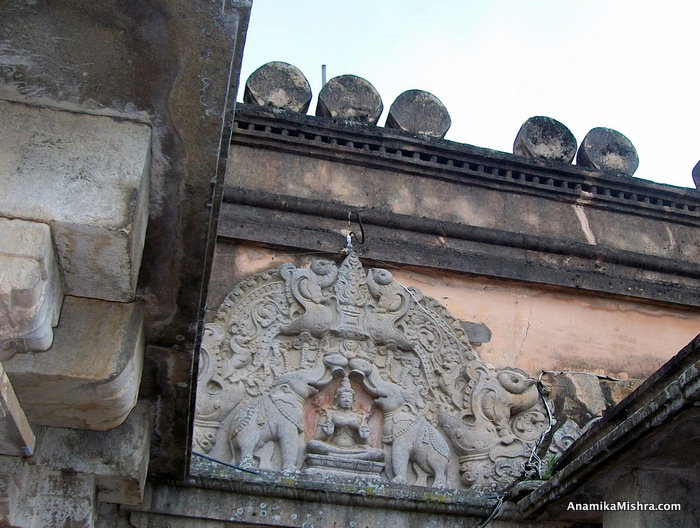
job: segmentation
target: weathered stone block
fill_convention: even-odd
[[[386,127],[400,130],[404,132],[435,138],[444,138],[451,125],[451,119],[446,108],[438,98],[429,92],[418,90],[408,90],[399,95],[391,106],[386,122]]]
[[[376,124],[383,110],[383,104],[380,96],[375,87],[365,79],[354,75],[342,75],[331,79],[324,86],[319,94],[316,112],[316,116],[336,118],[367,123],[374,125]]]
[[[147,406],[140,405],[135,408],[120,426],[109,431],[81,431],[63,428],[49,428],[44,431],[35,459],[36,464],[53,471],[71,471],[95,477],[99,501],[126,504],[138,504],[142,501],[148,465],[150,445],[150,411]]]
[[[42,351],[50,347],[53,340],[53,327],[57,324],[63,297],[62,283],[54,252],[50,228],[47,224],[17,220],[12,220],[0,217],[0,359],[7,359],[17,352]]]
[[[243,100],[246,103],[283,109],[304,114],[308,109],[312,96],[311,89],[307,79],[299,69],[290,64],[282,62],[271,62],[262,66],[250,75],[246,82]]]
[[[121,426],[106,432],[84,431],[61,428],[47,428],[43,431],[32,459],[24,459],[14,456],[0,456],[0,525],[5,526],[7,522],[19,528],[52,527],[64,526],[92,528],[95,524],[98,503],[140,504],[143,498],[150,448],[150,409],[146,406],[138,406]],[[116,526],[116,524],[97,524],[101,526]]]
[[[536,116],[528,119],[521,127],[515,139],[513,153],[519,155],[537,159],[545,159],[571,163],[576,153],[577,145],[576,139],[567,127],[558,121],[544,116]]]
[[[0,151],[0,186],[3,190],[0,215],[47,223],[51,226],[67,294],[118,301],[128,301],[134,298],[148,216],[150,149],[151,128],[144,124],[106,117],[60,111],[0,101],[0,135],[3,139],[3,147]]]
[[[55,331],[54,345],[47,351],[40,353],[19,354],[5,363],[6,370],[30,422],[37,425],[96,430],[106,430],[120,425],[136,404],[143,363],[144,340],[143,329],[143,307],[136,303],[114,303],[66,296],[60,322]]]
[[[635,148],[629,139],[617,131],[606,128],[599,127],[591,129],[582,142],[578,150],[576,163],[580,166],[588,167],[598,170],[614,172],[631,177],[639,166],[639,159]]]
[[[12,525],[24,528],[52,527],[93,528],[94,524],[95,494],[95,485],[93,476],[73,473],[68,476],[65,472],[51,471],[40,468],[28,471],[18,499],[11,507],[11,518]]]

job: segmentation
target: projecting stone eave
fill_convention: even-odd
[[[686,515],[692,515],[690,499],[678,499],[678,494],[697,492],[680,483],[685,481],[697,484],[697,462],[700,452],[696,439],[700,431],[700,336],[698,336],[617,405],[607,411],[599,421],[573,443],[557,462],[553,469],[553,476],[540,487],[519,501],[518,506],[525,519],[589,522],[601,522],[604,511],[575,511],[569,505],[611,503],[619,501],[620,481],[634,473],[652,472],[678,482],[674,484],[657,482],[660,492],[653,503],[681,503]]]

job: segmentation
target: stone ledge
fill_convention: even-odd
[[[0,101],[0,132],[4,147],[0,152],[0,182],[3,192],[0,215],[46,223],[51,225],[67,294],[117,301],[133,301],[141,259],[148,216],[151,128],[144,124],[106,117],[60,111]]]
[[[37,425],[95,430],[108,430],[121,424],[135,405],[141,379],[144,352],[143,307],[137,303],[117,303],[66,296],[59,325],[55,329],[54,345],[46,352],[17,355],[5,363],[6,370],[30,422]]]
[[[700,267],[694,262],[602,247],[537,235],[524,235],[501,230],[399,214],[369,208],[360,212],[367,236],[364,244],[357,248],[364,258],[523,281],[547,284],[596,292],[606,295],[619,295],[659,302],[693,306],[700,306]],[[356,211],[353,207],[325,201],[280,195],[226,186],[219,227],[219,236],[227,239],[245,240],[282,247],[295,247],[334,254],[345,245],[345,239],[339,230],[347,225],[348,213]]]
[[[442,496],[439,492],[429,492],[430,497],[426,497],[416,487],[386,484],[386,496],[372,495],[356,483],[331,483],[313,488],[301,488],[276,477],[261,477],[250,475],[242,478],[248,483],[190,477],[185,484],[171,485],[158,481],[148,481],[142,505],[131,507],[131,521],[134,526],[151,526],[147,523],[154,519],[167,519],[172,526],[187,527],[201,526],[204,519],[253,525],[301,527],[314,526],[352,526],[351,522],[356,522],[358,526],[391,526],[395,528],[409,528],[417,526],[433,526],[437,528],[446,528],[475,526],[489,516],[497,501],[493,499],[469,497],[466,493],[458,492],[459,498]]]

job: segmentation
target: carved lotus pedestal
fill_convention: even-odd
[[[285,478],[310,479],[346,478],[475,491],[478,495],[505,488],[519,477],[531,451],[545,427],[545,409],[533,379],[517,369],[493,369],[480,360],[459,322],[438,302],[396,282],[387,269],[364,269],[357,255],[352,252],[339,264],[329,260],[315,260],[308,269],[287,265],[252,276],[235,287],[225,299],[212,322],[207,324],[202,346],[193,450],[218,460],[263,472],[284,472]]]
[[[313,474],[325,475],[330,472],[340,476],[354,477],[358,474],[368,478],[382,479],[381,473],[385,470],[385,464],[381,462],[353,459],[354,458],[339,456],[335,457],[322,455],[308,454],[305,459],[307,467],[305,472]]]

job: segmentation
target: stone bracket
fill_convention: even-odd
[[[5,363],[5,368],[31,423],[36,425],[94,430],[108,430],[121,424],[136,404],[142,374],[144,351],[143,305],[139,303],[119,303],[66,296],[60,323],[55,330],[55,344],[47,351],[35,354],[18,354]]]
[[[0,455],[18,455],[31,456],[34,451],[36,440],[35,436],[15,393],[4,369],[0,363]]]

